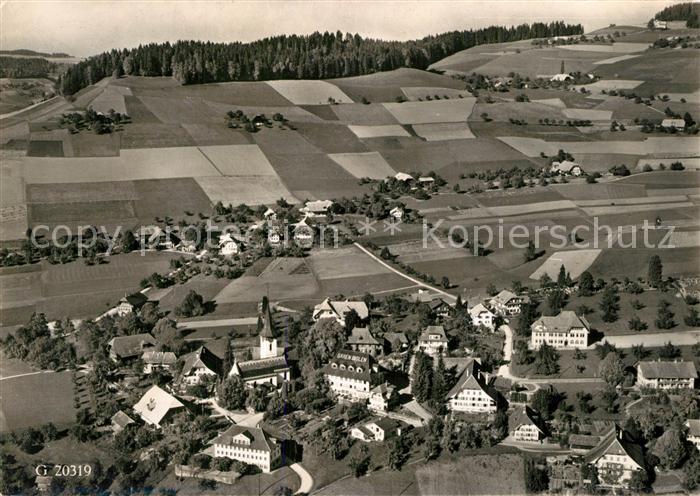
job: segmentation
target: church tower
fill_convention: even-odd
[[[277,355],[277,340],[275,337],[274,328],[274,324],[272,320],[272,314],[269,304],[263,310],[263,326],[259,335],[260,343],[260,359],[278,356]]]

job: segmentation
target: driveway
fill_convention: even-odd
[[[313,488],[314,482],[313,478],[305,468],[299,463],[296,463],[289,466],[300,478],[300,486],[295,494],[304,493],[309,494]]]

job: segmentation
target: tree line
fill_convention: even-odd
[[[37,78],[46,77],[51,73],[57,72],[57,64],[48,61],[42,58],[25,58],[0,56],[0,77],[5,78]]]
[[[665,21],[686,21],[686,27],[691,28],[696,28],[700,27],[699,17],[700,15],[700,4],[692,2],[679,4],[670,6],[662,10],[655,14],[654,19]]]
[[[105,77],[115,75],[160,76],[173,77],[182,84],[192,84],[231,81],[254,81],[276,79],[318,79],[355,76],[405,67],[425,69],[432,63],[454,53],[477,45],[584,33],[583,25],[558,22],[523,24],[511,27],[495,26],[473,30],[453,31],[409,41],[388,41],[362,37],[358,34],[323,32],[316,32],[310,35],[285,35],[270,37],[248,43],[217,43],[197,41],[179,41],[175,43],[152,43],[131,49],[113,50],[91,57],[71,67],[60,80],[60,91],[68,96]]]

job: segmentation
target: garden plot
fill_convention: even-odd
[[[314,274],[321,280],[328,279],[336,279],[349,277],[368,276],[380,274],[390,274],[389,269],[382,265],[354,246],[345,248],[321,250],[313,252],[308,260]]]
[[[289,192],[276,175],[266,175],[240,176],[232,177],[195,177],[194,179],[213,204],[219,201],[226,205],[230,204],[235,205],[243,203],[250,205],[271,204],[283,197],[290,203],[298,203],[297,199]]]
[[[568,108],[562,111],[567,118],[580,120],[603,121],[611,121],[613,112],[605,110],[584,109]]]
[[[595,65],[602,65],[613,64],[618,62],[635,58],[639,57],[639,55],[622,55],[620,56],[614,57],[594,62],[592,63]]]
[[[452,99],[468,97],[472,97],[471,93],[464,90],[459,90],[450,88],[438,87],[401,87],[401,90],[409,101],[413,101],[429,99],[435,98],[437,100],[442,98],[447,99]]]
[[[375,125],[371,126],[351,125],[347,127],[359,138],[374,138],[398,136],[399,137],[410,137],[410,135],[401,125],[395,124],[397,125]]]
[[[122,150],[119,157],[91,157],[69,158],[39,157],[23,157],[23,161],[25,183],[32,184],[91,182],[205,176],[216,176],[221,174],[195,146],[174,148],[136,149]]]
[[[625,54],[641,52],[649,48],[649,44],[645,43],[637,43],[615,42],[617,43],[602,45],[587,44],[567,45],[562,45],[558,47],[565,50],[591,52],[610,53],[620,53]]]
[[[257,145],[220,145],[218,146],[203,146],[198,148],[204,155],[216,168],[223,176],[276,176],[275,170]]]
[[[108,115],[111,109],[121,114],[128,114],[124,96],[132,96],[130,88],[121,86],[107,86],[89,105],[94,111]]]
[[[463,139],[471,139],[475,137],[466,123],[435,123],[433,124],[416,124],[412,126],[417,135],[424,138],[428,141],[439,141]]]
[[[573,280],[576,279],[593,264],[602,250],[600,249],[581,249],[579,250],[565,251],[555,252],[534,272],[530,275],[530,279],[538,280],[546,273],[551,279],[556,281],[562,264]]]
[[[340,88],[328,82],[315,80],[275,80],[266,83],[288,100],[297,105],[304,105],[327,104],[332,100],[338,103],[353,103],[352,99],[345,94]]]
[[[476,99],[474,98],[463,98],[465,99],[421,102],[387,103],[383,104],[388,111],[402,124],[423,124],[453,122],[465,122],[472,112]]]
[[[381,180],[395,175],[396,171],[389,165],[379,152],[358,153],[347,153],[329,154],[329,157],[345,169],[349,173],[358,178],[368,177],[372,179]]]

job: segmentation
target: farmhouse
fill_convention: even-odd
[[[443,299],[431,291],[425,290],[419,290],[419,291],[408,296],[408,300],[414,303],[424,303],[428,305],[432,313],[441,318],[446,318],[451,314],[453,310],[452,306]]]
[[[222,364],[221,359],[213,353],[207,347],[202,346],[197,350],[185,356],[183,366],[180,375],[180,380],[183,384],[191,386],[200,384],[207,378],[216,379],[221,372]]]
[[[666,21],[659,20],[654,18],[653,23],[654,30],[655,29],[665,30],[668,29]]]
[[[391,352],[398,352],[405,351],[408,347],[409,343],[406,334],[402,332],[388,332],[383,335],[385,340],[389,345]]]
[[[319,200],[315,201],[306,201],[305,206],[300,209],[302,213],[309,217],[323,217],[327,215],[329,210],[333,205],[333,202],[330,200]]]
[[[133,408],[136,413],[148,424],[158,427],[174,413],[185,409],[185,405],[172,395],[168,393],[155,384],[147,391]]]
[[[546,437],[546,427],[544,422],[538,414],[528,406],[524,406],[523,408],[517,409],[509,416],[508,425],[509,434],[513,440],[518,442],[539,443]]]
[[[381,442],[395,436],[401,436],[402,432],[402,427],[400,422],[394,419],[387,417],[382,418],[368,422],[363,425],[360,425],[353,428],[350,433],[352,437],[365,442],[376,441]]]
[[[555,75],[550,78],[550,81],[563,82],[573,80],[573,77],[569,74],[564,73],[560,73]]]
[[[492,312],[483,304],[479,303],[471,308],[469,312],[470,317],[474,326],[478,328],[485,328],[493,331],[495,328],[495,321],[496,315]]]
[[[116,310],[117,315],[122,316],[126,315],[130,313],[138,311],[148,300],[147,296],[139,292],[137,292],[130,295],[124,297],[120,300]]]
[[[638,445],[630,436],[616,424],[608,435],[604,437],[599,445],[586,455],[586,461],[593,464],[597,467],[601,484],[605,486],[616,487],[626,486],[635,471],[645,470],[645,460],[642,446]]]
[[[637,365],[637,383],[639,387],[646,387],[658,389],[693,389],[695,386],[695,381],[697,377],[697,372],[693,361],[675,361],[671,362],[663,361],[647,361],[641,362]]]
[[[556,173],[564,175],[569,175],[578,176],[582,175],[583,171],[582,167],[578,164],[571,161],[565,160],[561,162],[557,161],[552,162],[551,169],[549,170],[553,173]]]
[[[573,311],[562,311],[558,316],[547,316],[541,317],[532,324],[531,347],[537,349],[545,343],[557,349],[578,348],[584,348],[588,346],[588,339],[590,327],[585,317],[576,315]]]
[[[448,350],[448,341],[443,326],[429,326],[420,334],[418,341],[418,349],[430,355],[440,354]]]
[[[266,211],[263,214],[263,218],[266,220],[277,220],[277,214],[273,209],[268,207]]]
[[[684,130],[686,126],[686,123],[684,119],[667,118],[662,120],[661,126],[667,129]]]
[[[269,244],[274,246],[278,246],[282,242],[284,235],[285,231],[282,225],[276,221],[268,221],[267,237]]]
[[[398,395],[395,387],[385,382],[373,388],[370,392],[368,408],[376,412],[386,412],[392,409],[398,403]]]
[[[224,233],[219,239],[218,245],[221,255],[226,256],[232,256],[238,254],[241,249],[241,243],[234,238],[231,233]]]
[[[240,376],[248,387],[264,383],[279,386],[290,379],[290,368],[286,358],[284,348],[278,348],[277,332],[271,308],[269,303],[262,316],[263,326],[259,335],[259,348],[253,350],[253,360],[240,361],[236,360],[228,376],[236,375]]]
[[[175,246],[180,243],[180,239],[170,229],[164,230],[158,226],[143,226],[139,231],[139,240],[142,248],[148,248],[155,249],[160,248],[171,249]]]
[[[378,376],[375,372],[375,366],[370,355],[350,350],[341,350],[332,361],[323,368],[324,375],[329,383],[331,391],[339,398],[354,401],[363,401],[369,399],[371,387],[377,382]]]
[[[694,445],[696,449],[700,450],[700,419],[688,419],[685,424],[688,429],[687,440]]]
[[[527,297],[523,296],[519,296],[508,290],[503,290],[492,298],[489,303],[492,310],[497,314],[503,316],[510,316],[520,314],[522,305],[529,301]]]
[[[410,175],[406,173],[400,172],[398,172],[394,177],[397,181],[406,182],[410,182],[414,180],[414,178]]]
[[[213,440],[214,457],[228,458],[259,467],[263,473],[268,473],[275,469],[281,462],[281,444],[262,429],[257,427],[248,427],[237,425],[233,425]]]
[[[307,217],[305,217],[300,221],[291,225],[292,227],[293,238],[295,242],[296,242],[303,246],[309,246],[312,244],[314,237],[314,230],[312,226],[307,222]]]
[[[354,327],[352,330],[347,342],[348,346],[351,350],[369,354],[373,356],[376,356],[380,354],[383,348],[382,344],[373,336],[367,327]]]
[[[327,297],[323,302],[315,306],[312,316],[314,321],[326,318],[333,318],[344,327],[345,323],[345,316],[353,309],[359,317],[363,321],[369,317],[369,310],[366,304],[362,301],[332,301]]]
[[[145,351],[141,357],[143,364],[143,368],[144,374],[149,374],[157,370],[165,370],[169,371],[176,362],[177,358],[173,352],[151,351]]]
[[[486,384],[485,380],[480,372],[478,362],[473,360],[462,372],[453,388],[449,391],[446,398],[448,403],[448,408],[454,412],[479,413],[494,413],[497,411],[498,395],[491,387]]]
[[[148,333],[142,333],[128,336],[120,336],[113,338],[108,342],[110,358],[116,362],[133,359],[142,355],[145,350],[155,346],[157,341]]]

